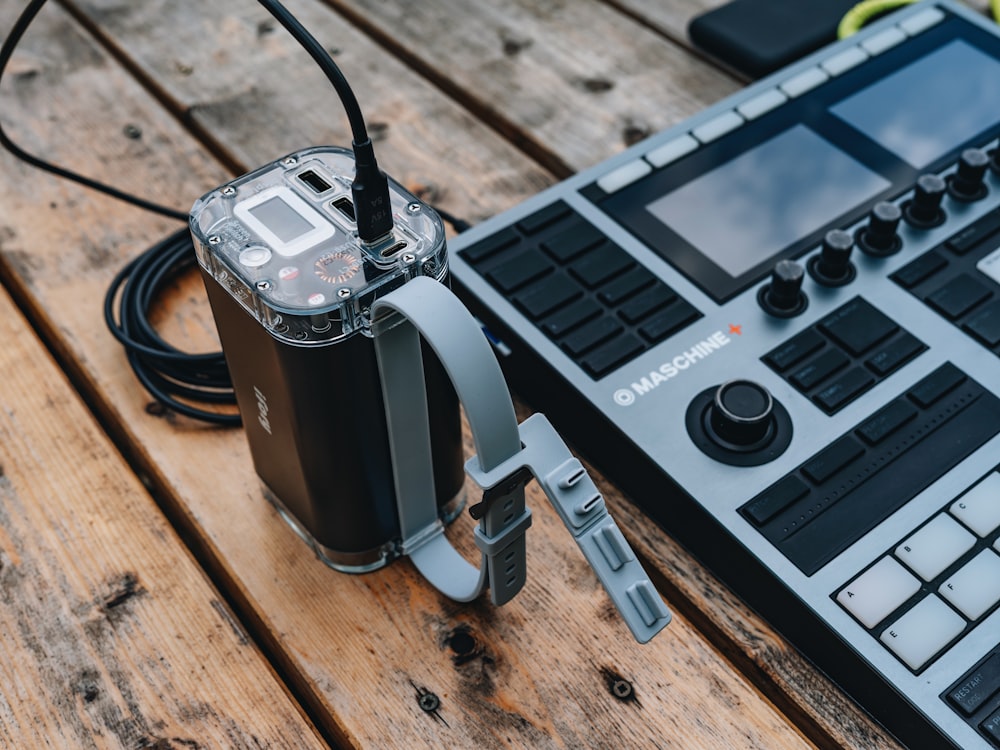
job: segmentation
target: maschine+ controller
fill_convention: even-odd
[[[920,747],[1000,748],[1000,154],[1000,35],[993,23],[953,3],[924,1],[767,79],[462,235],[452,246],[452,270],[459,292],[487,325],[516,390],[546,413],[631,498],[704,561],[902,741]]]

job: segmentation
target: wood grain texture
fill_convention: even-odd
[[[290,748],[326,748],[217,591],[212,587],[146,491],[91,415],[6,293],[0,292],[0,553],[0,746],[14,748]],[[4,199],[5,217],[20,209],[17,203]],[[0,244],[7,245],[13,230],[7,225],[0,232]],[[5,189],[11,189],[11,171],[4,169]],[[44,210],[28,221],[44,219]]]
[[[300,148],[319,144],[350,145],[350,134],[344,112],[331,86],[315,64],[261,6],[251,2],[209,3],[196,6],[182,3],[120,3],[113,0],[92,0],[71,5],[83,19],[141,70],[175,114],[207,138],[217,152],[242,172]],[[475,222],[530,196],[552,182],[550,175],[522,158],[515,147],[492,135],[489,128],[359,32],[316,2],[286,3],[306,27],[330,49],[350,80],[360,102],[382,167],[423,199]],[[199,193],[215,185],[206,183]]]
[[[530,578],[524,593],[501,610],[482,602],[459,606],[435,594],[405,562],[363,577],[343,576],[320,565],[262,499],[241,432],[206,428],[175,417],[158,418],[145,412],[146,397],[124,366],[124,357],[99,324],[100,293],[116,267],[164,233],[163,223],[30,170],[4,156],[0,198],[11,211],[4,216],[0,252],[5,276],[148,478],[215,574],[227,583],[250,627],[262,638],[316,719],[346,745],[357,747],[609,747],[800,748],[810,744],[681,616],[650,647],[635,646],[553,511],[532,491],[535,522],[529,537]],[[109,174],[130,189],[192,198],[217,168],[171,119],[74,29],[41,25],[18,61],[24,74],[7,87],[7,119],[23,141],[85,171]],[[238,56],[254,58],[281,82],[302,66],[268,33],[250,43],[238,33],[226,33],[200,49],[194,40],[172,43],[194,69],[230,64]],[[164,328],[181,347],[203,349],[214,345],[210,316],[197,280],[190,276],[166,294]],[[276,136],[263,128],[219,133],[220,140],[235,153],[267,153]],[[510,154],[509,167],[524,191],[542,172],[483,130],[486,151]],[[452,529],[466,555],[473,552],[468,518]],[[391,91],[403,71],[382,61],[381,89]],[[69,34],[81,42],[70,66],[60,46]],[[280,138],[309,137],[291,116]],[[517,200],[517,189],[487,198],[500,204]],[[246,109],[218,117],[236,127]],[[126,123],[139,126],[141,138],[124,136]],[[242,29],[245,21],[229,19],[226,28]],[[345,50],[357,37],[345,33]]]
[[[498,0],[486,3],[445,0],[423,3],[377,0],[327,0],[482,118],[514,140],[539,161],[563,176],[597,163],[646,136],[670,126],[739,88],[735,80],[598,0]]]

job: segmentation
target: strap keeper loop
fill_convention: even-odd
[[[524,536],[527,529],[532,524],[531,510],[526,507],[520,517],[504,528],[497,534],[491,537],[487,536],[479,525],[474,529],[475,543],[482,553],[492,560],[496,556],[504,549]]]

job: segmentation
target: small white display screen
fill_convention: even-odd
[[[736,278],[890,186],[889,182],[831,144],[804,125],[796,125],[726,163],[648,204],[646,209],[726,273]]]
[[[275,196],[249,209],[249,213],[284,243],[290,243],[309,232],[315,229],[314,225],[306,219],[279,196]]]
[[[958,145],[976,136],[986,125],[1000,121],[1000,62],[964,41],[956,40],[923,57],[844,100],[830,109],[832,113],[917,169],[925,167]]]

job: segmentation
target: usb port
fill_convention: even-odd
[[[332,185],[329,183],[313,170],[309,170],[301,172],[297,175],[298,179],[305,184],[317,194],[323,193],[331,189]]]
[[[332,207],[338,210],[342,214],[352,221],[356,220],[354,208],[353,204],[350,198],[344,196],[335,200],[331,203]]]
[[[384,258],[389,258],[403,250],[407,245],[406,241],[401,241],[395,243],[388,247],[380,251],[380,255]]]

